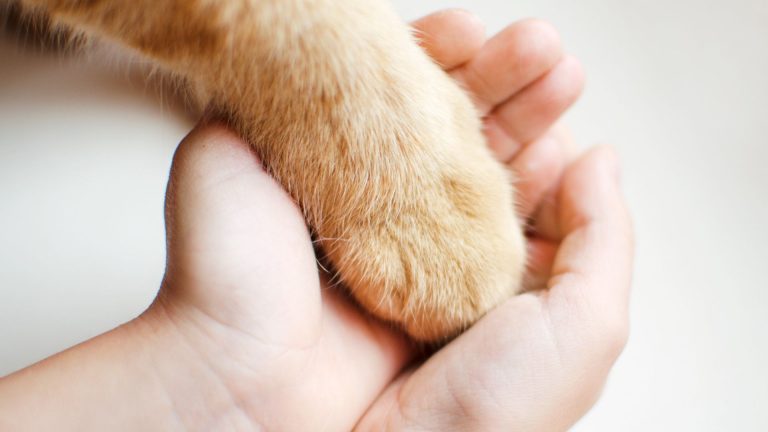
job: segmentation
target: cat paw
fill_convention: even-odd
[[[334,239],[324,241],[324,249],[354,297],[369,312],[404,329],[413,339],[426,342],[443,342],[463,331],[504,300],[519,292],[526,259],[524,236],[516,217],[511,174],[495,159],[487,148],[472,106],[463,95],[456,95],[451,88],[443,90],[449,94],[444,127],[425,130],[421,124],[412,126],[416,132],[408,135],[419,137],[420,146],[378,177],[386,180],[380,187],[361,192],[367,198],[367,205],[356,209],[352,216],[332,218]]]

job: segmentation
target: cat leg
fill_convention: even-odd
[[[264,164],[299,203],[330,261],[357,300],[372,314],[402,326],[414,339],[437,342],[455,335],[519,289],[525,261],[524,239],[514,215],[513,194],[508,175],[486,148],[477,116],[466,94],[417,47],[407,28],[386,3],[376,0],[27,0],[26,4],[45,8],[56,21],[126,44],[197,85],[209,103],[227,116],[233,126],[251,143]]]

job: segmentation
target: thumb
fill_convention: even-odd
[[[164,286],[170,299],[188,303],[220,322],[231,326],[265,329],[264,323],[308,323],[320,315],[320,295],[318,275],[311,240],[300,210],[282,188],[263,168],[260,162],[245,142],[221,124],[200,124],[184,139],[174,156],[166,198],[167,266]]]
[[[589,151],[571,166],[564,176],[560,199],[560,220],[562,231],[566,233],[553,264],[553,273],[547,298],[550,313],[553,317],[555,332],[561,334],[561,349],[584,354],[570,357],[589,361],[591,370],[607,373],[626,343],[628,328],[628,304],[632,277],[634,242],[631,218],[619,186],[617,158],[611,149],[603,147]],[[604,363],[597,363],[596,353],[603,354],[597,357]]]

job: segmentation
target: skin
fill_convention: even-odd
[[[120,327],[0,380],[0,430],[217,430],[330,430],[369,429],[564,430],[591,408],[627,338],[627,307],[633,252],[631,224],[619,189],[617,159],[609,148],[596,148],[577,157],[568,136],[550,127],[580,93],[584,78],[577,61],[563,53],[556,33],[548,24],[531,20],[515,23],[487,41],[478,18],[462,11],[443,11],[415,22],[425,49],[471,92],[484,117],[490,147],[520,177],[521,213],[529,219],[530,285],[537,289],[510,299],[461,336],[425,360],[417,358],[420,351],[400,333],[366,316],[337,290],[328,287],[328,277],[317,268],[311,241],[298,207],[263,169],[244,142],[215,121],[203,121],[181,144],[175,155],[167,196],[168,263],[164,282],[156,301],[143,315]]]

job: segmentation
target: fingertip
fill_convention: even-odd
[[[522,63],[533,62],[538,62],[550,68],[556,65],[559,60],[563,57],[563,48],[559,32],[552,24],[547,21],[537,18],[526,18],[509,26],[497,35],[499,40],[508,41],[515,44],[517,53],[521,57],[518,62]]]
[[[609,185],[613,185],[617,187],[620,185],[620,164],[618,154],[613,146],[606,144],[599,144],[587,150],[582,158],[585,159],[584,164],[588,166],[585,170],[588,170],[594,173],[593,176],[600,184]],[[619,188],[615,188],[617,193]]]
[[[177,205],[184,202],[187,206],[219,199],[218,194],[224,183],[232,183],[257,181],[262,184],[274,183],[249,144],[221,120],[207,120],[201,122],[184,138],[175,151],[172,162],[166,201],[172,201]]]
[[[584,90],[586,83],[586,74],[583,65],[579,59],[573,55],[567,54],[561,61],[562,66],[568,71],[573,89],[575,90],[576,96],[580,95]]]
[[[227,168],[232,169],[232,163],[241,168],[244,164],[261,166],[247,143],[225,124],[219,120],[206,119],[197,124],[193,130],[181,141],[174,155],[173,163],[175,168],[179,164],[185,164],[184,168],[195,168],[185,165],[191,163],[216,163],[219,168]],[[204,167],[196,167],[201,169]]]
[[[558,65],[553,70],[550,74],[557,74],[559,82],[554,86],[555,90],[554,95],[559,95],[559,103],[560,114],[575,103],[584,91],[586,80],[586,75],[582,64],[574,55],[565,55]]]
[[[212,185],[221,184],[221,179],[225,177],[231,178],[233,172],[255,167],[260,170],[260,164],[249,154],[248,145],[222,123],[208,119],[203,119],[183,139],[175,150],[172,160],[166,196],[166,228],[169,246],[174,246],[180,232],[188,230],[180,228],[198,224],[200,216],[212,208],[211,202],[217,199],[218,192]]]
[[[600,174],[600,179],[615,177],[618,166],[618,158],[613,146],[602,144],[593,147],[587,150],[577,163],[581,165],[580,171]]]
[[[633,223],[629,208],[621,188],[621,163],[619,155],[614,146],[604,144],[595,147],[594,151],[600,162],[603,172],[604,183],[611,185],[605,193],[606,207],[611,210],[604,213],[609,214],[615,225],[621,226],[627,243],[634,247],[634,230]]]
[[[208,181],[212,174],[232,170],[221,169],[232,163],[244,164],[249,159],[241,156],[247,151],[247,145],[241,140],[222,123],[208,120],[201,120],[182,140],[177,147],[172,158],[166,194],[166,217],[168,224],[177,219],[174,215],[178,212],[179,205],[188,205],[187,190],[197,190],[201,181]],[[235,153],[230,157],[221,157],[221,153]]]
[[[623,207],[622,198],[617,183],[617,173],[618,160],[612,147],[606,146],[597,146],[588,150],[567,169],[564,175],[560,197],[560,220],[561,232],[566,234],[597,220],[610,221],[615,221]]]
[[[460,25],[467,35],[474,43],[473,45],[479,49],[486,40],[486,26],[483,20],[475,13],[466,9],[460,8],[452,8],[445,11],[443,13],[453,19],[454,24]]]
[[[602,144],[596,147],[595,151],[599,153],[599,157],[604,160],[603,165],[607,171],[608,174],[612,176],[615,182],[619,185],[621,178],[621,163],[617,151],[612,145]]]
[[[433,60],[447,70],[457,67],[473,58],[485,43],[486,39],[485,26],[481,19],[473,13],[464,9],[455,8],[443,10],[426,16],[415,21],[412,25],[415,31],[419,43]]]

